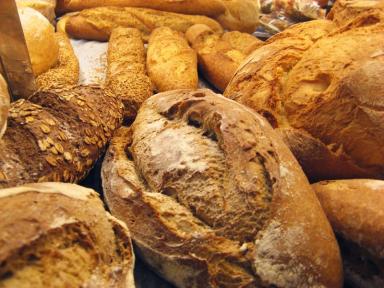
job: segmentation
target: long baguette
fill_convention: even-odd
[[[158,92],[180,89],[196,89],[198,85],[197,58],[195,51],[189,47],[188,43],[185,38],[181,33],[174,31],[167,27],[163,27],[155,29],[152,33],[149,40],[147,60],[147,67],[149,75],[156,86]]]
[[[225,8],[221,0],[179,0],[175,1],[163,0],[58,0],[56,9],[59,14],[74,11],[104,6],[131,7],[136,7],[147,8],[164,11],[187,14],[197,15],[216,16],[225,12]]]
[[[113,30],[109,43],[107,59],[108,63],[107,70],[107,76],[105,86],[112,94],[118,97],[123,101],[124,107],[124,116],[125,122],[131,122],[135,117],[141,103],[153,94],[152,84],[146,72],[145,61],[145,50],[140,31],[134,28],[118,28]]]
[[[222,28],[219,23],[214,20],[204,16],[199,16],[179,14],[148,9],[140,8],[103,7],[102,7],[84,10],[73,16],[68,19],[66,25],[66,32],[72,37],[81,39],[103,41],[108,41],[113,29],[118,27],[133,28],[137,28],[142,32],[144,41],[147,41],[151,32],[156,28],[165,26],[177,31],[186,32],[188,28],[195,24],[205,24],[213,30],[217,32],[221,32]]]

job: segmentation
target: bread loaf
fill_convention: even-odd
[[[329,155],[335,152],[339,157],[329,157],[329,159],[342,159],[343,164],[329,163],[324,167],[352,167],[340,173],[345,177],[368,177],[383,178],[384,155],[381,147],[383,128],[380,120],[383,94],[380,73],[382,69],[381,45],[384,35],[375,25],[351,29],[342,33],[330,30],[331,36],[322,37],[313,45],[313,40],[308,37],[302,38],[302,34],[293,36],[287,34],[258,49],[245,60],[228,86],[224,95],[249,106],[262,114],[276,127],[291,127],[306,131],[317,141],[321,141],[330,151],[322,155]],[[337,178],[341,171],[337,169],[328,171],[329,178]],[[297,151],[296,157],[304,160],[309,151]],[[324,179],[319,175],[313,175],[313,170],[306,172],[311,179]],[[307,149],[311,145],[301,145],[299,149]],[[302,166],[310,167],[312,165],[309,161]]]
[[[0,190],[0,244],[0,286],[4,288],[27,287],[111,287],[134,288],[133,272],[134,260],[130,236],[125,224],[113,217],[104,210],[103,204],[96,193],[92,190],[71,184],[57,183],[41,183]]]
[[[36,83],[38,88],[44,90],[48,89],[75,85],[78,84],[79,78],[79,62],[75,54],[71,44],[67,36],[62,32],[56,32],[55,35],[55,39],[59,46],[58,60],[56,64],[46,72],[40,75],[36,79]]]
[[[154,9],[164,11],[187,14],[198,15],[216,16],[225,12],[225,8],[221,0],[179,0],[175,1],[163,0],[95,0],[59,0],[57,10],[60,13],[64,13],[72,11],[79,11],[85,9],[103,6],[137,7]]]
[[[244,106],[213,93],[209,90],[176,90],[151,96],[142,106],[132,127],[120,129],[112,141],[102,167],[103,187],[107,202],[113,214],[127,223],[137,247],[137,253],[161,275],[178,287],[341,287],[341,262],[335,238],[317,200],[302,171],[289,150],[264,119]]]
[[[39,75],[55,65],[57,61],[59,48],[55,38],[54,28],[46,18],[40,12],[28,7],[23,7],[19,9],[20,19],[24,34],[33,70],[35,76]]]
[[[318,183],[313,186],[325,212],[334,229],[338,236],[343,257],[345,276],[348,287],[369,287],[376,288],[383,287],[384,281],[384,182],[376,180],[356,179],[352,180],[327,181]]]
[[[149,39],[147,55],[147,67],[149,75],[155,86],[158,92],[187,88],[194,89],[198,88],[197,57],[195,51],[189,46],[187,41],[182,34],[167,27],[162,27],[154,30]]]
[[[117,28],[113,30],[109,43],[107,58],[108,63],[107,70],[107,74],[105,86],[110,93],[121,99],[124,105],[124,116],[125,122],[132,122],[136,116],[137,111],[141,105],[141,103],[153,94],[153,89],[151,81],[147,75],[145,63],[145,50],[140,31],[134,28]]]
[[[7,84],[1,74],[0,75],[0,139],[1,139],[6,129],[7,123],[8,112],[10,107],[10,97]]]
[[[327,16],[328,19],[332,20],[339,26],[345,25],[354,18],[358,16],[363,13],[376,11],[380,10],[384,13],[384,6],[383,1],[379,0],[337,0],[333,6],[330,12]]]
[[[67,20],[66,27],[66,31],[71,37],[89,40],[107,41],[113,29],[118,27],[133,28],[137,28],[142,32],[144,41],[147,41],[152,30],[156,28],[165,26],[177,31],[184,32],[191,26],[199,23],[208,25],[215,31],[222,31],[220,24],[214,20],[204,16],[199,16],[179,14],[148,9],[140,8],[105,7],[100,7],[81,11],[76,15],[72,16]]]
[[[196,24],[187,30],[186,35],[189,42],[198,54],[199,66],[205,78],[220,91],[224,91],[227,85],[233,76],[240,64],[250,52],[263,44],[264,43],[252,35],[235,31],[222,34],[216,33],[206,25],[200,24]]]
[[[41,91],[35,94],[28,100],[20,100],[12,103],[8,120],[8,127],[0,143],[0,187],[11,187],[25,183],[53,181],[58,182],[76,182],[82,179],[93,166],[97,159],[101,156],[108,141],[122,120],[122,103],[98,87],[78,86],[53,90]]]
[[[54,21],[56,16],[55,14],[56,0],[16,0],[17,7],[28,7],[32,8],[36,10],[46,17],[50,22]]]

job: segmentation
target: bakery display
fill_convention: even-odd
[[[217,33],[204,24],[196,24],[187,30],[186,35],[187,39],[198,55],[200,69],[205,78],[220,91],[224,91],[226,87],[243,60],[255,49],[263,44],[263,42],[250,34],[238,32],[238,31],[227,32],[223,34]]]
[[[97,194],[92,190],[71,184],[57,183],[39,183],[0,190],[0,244],[0,286],[4,288],[25,287],[112,287],[135,288],[133,277],[134,257],[130,240],[130,236],[125,224],[113,217],[104,209],[103,204]]]
[[[156,88],[156,92],[161,92],[179,89],[196,89],[198,85],[197,58],[195,51],[190,47],[184,35],[167,27],[156,28],[151,34],[148,42],[147,59],[147,65],[148,73]]]
[[[102,7],[84,10],[70,17],[66,21],[66,32],[72,37],[81,39],[103,41],[108,41],[111,33],[114,28],[122,27],[129,28],[137,28],[142,32],[144,41],[147,41],[151,32],[156,28],[165,26],[177,31],[184,32],[191,26],[195,24],[206,24],[215,31],[222,32],[222,28],[218,22],[205,16],[195,15],[188,15],[141,8]]]
[[[342,279],[341,260],[334,235],[308,182],[292,154],[265,119],[243,106],[207,90],[188,90],[184,89],[161,93],[151,97],[144,102],[132,127],[119,129],[112,141],[102,167],[102,178],[105,197],[112,214],[126,222],[137,248],[136,253],[162,276],[178,287],[341,287]]]
[[[141,103],[153,94],[153,86],[151,81],[147,74],[145,59],[145,49],[140,31],[134,28],[117,28],[113,30],[109,43],[107,58],[108,62],[105,89],[115,96],[121,99],[124,105],[124,116],[125,122],[132,122],[136,116],[137,111],[140,107]]]
[[[0,140],[4,133],[7,125],[7,121],[8,113],[10,106],[10,97],[7,84],[4,79],[2,75],[0,73]]]
[[[314,184],[313,186],[328,218],[338,236],[341,249],[344,261],[344,268],[346,280],[350,287],[383,287],[384,283],[384,192],[384,181],[363,179],[355,179],[351,180],[326,181]]]
[[[118,99],[98,87],[86,86],[77,86],[41,91],[33,95],[27,100],[19,100],[12,103],[9,113],[7,130],[1,140],[0,163],[0,187],[4,188],[34,182],[45,182],[49,181],[60,182],[76,182],[85,177],[96,161],[102,154],[115,129],[120,125],[122,118],[122,104]]]
[[[59,48],[55,38],[54,28],[46,18],[40,12],[28,7],[23,7],[19,9],[20,18],[25,38],[31,61],[33,71],[36,76],[41,74],[49,69],[56,64],[58,56]]]

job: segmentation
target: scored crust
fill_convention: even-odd
[[[144,103],[132,127],[119,129],[110,146],[102,167],[103,186],[107,202],[113,214],[127,223],[137,247],[138,254],[161,275],[179,287],[265,287],[273,284],[279,287],[341,287],[341,261],[335,238],[315,196],[298,164],[289,150],[264,119],[243,106],[207,90],[178,90],[155,95]]]

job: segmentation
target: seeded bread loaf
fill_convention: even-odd
[[[102,154],[115,129],[120,125],[122,118],[122,106],[121,102],[98,87],[79,86],[54,90],[37,92],[28,100],[20,100],[12,103],[8,120],[8,127],[1,141],[0,160],[0,187],[10,187],[26,183],[51,181],[60,182],[76,182],[82,179],[93,166],[96,161]]]
[[[235,31],[222,34],[216,33],[206,25],[202,24],[196,24],[187,30],[186,35],[189,42],[197,53],[198,57],[199,66],[205,78],[220,91],[224,91],[229,82],[242,61],[255,49],[264,43],[255,37],[249,34]]]
[[[10,107],[10,97],[7,84],[4,79],[2,75],[0,73],[0,140],[6,129],[7,123],[8,112]]]
[[[301,169],[288,149],[264,119],[244,106],[213,93],[209,90],[176,90],[155,95],[144,102],[132,127],[119,129],[110,146],[102,167],[103,188],[108,205],[114,215],[127,223],[137,247],[137,253],[158,273],[178,287],[341,287],[341,262],[336,240],[316,198]]]
[[[165,26],[180,32],[185,32],[191,26],[198,23],[207,25],[215,31],[222,31],[220,24],[214,20],[204,16],[187,15],[148,9],[141,8],[121,7],[98,7],[84,10],[68,18],[66,24],[66,31],[71,37],[89,40],[108,41],[113,29],[118,27],[131,28],[138,28],[142,33],[143,39],[147,42],[151,32],[156,28]]]
[[[72,86],[78,84],[79,78],[79,63],[71,44],[67,36],[62,32],[56,32],[55,37],[59,47],[58,60],[56,64],[46,72],[40,75],[36,79],[36,83],[39,89],[46,90],[46,89],[63,87],[68,86]]]
[[[134,257],[130,240],[130,236],[125,224],[110,215],[105,209],[96,192],[73,184],[55,183],[39,183],[0,190],[0,204],[1,208],[0,219],[0,288],[25,287],[109,287],[134,288],[133,271]]]
[[[145,50],[140,31],[134,28],[117,28],[113,30],[108,46],[107,62],[108,62],[105,88],[112,94],[121,99],[124,105],[124,120],[129,123],[133,121],[142,102],[153,94],[153,89],[151,80],[147,75],[145,60]]]
[[[167,27],[161,27],[156,29],[151,33],[148,44],[147,57],[147,67],[149,75],[156,88],[157,92],[161,92],[179,89],[196,89],[198,85],[197,58],[195,51],[190,47],[184,35]]]
[[[367,287],[378,288],[384,286],[384,181],[361,179],[328,181],[318,183],[313,185],[315,191],[330,222],[338,237],[343,257],[344,267],[346,282],[352,287],[356,287],[363,288]]]

